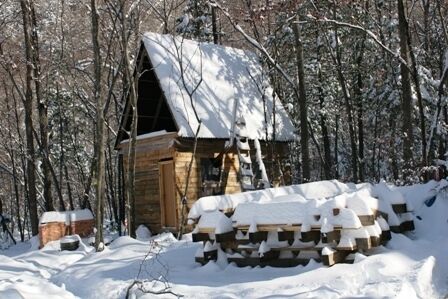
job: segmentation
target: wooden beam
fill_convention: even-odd
[[[322,255],[322,260],[323,264],[327,266],[331,266],[337,263],[344,261],[347,256],[350,253],[346,251],[336,251],[328,255]]]
[[[154,130],[156,125],[159,118],[160,113],[162,104],[163,102],[163,96],[160,96],[158,100],[156,111],[151,127],[151,131],[153,131]]]

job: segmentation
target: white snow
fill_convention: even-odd
[[[139,225],[137,229],[136,230],[136,236],[138,240],[142,241],[146,241],[150,239],[152,235],[152,234],[148,227],[144,225]]]
[[[203,214],[199,220],[198,224],[195,226],[199,228],[199,230],[204,229],[208,229],[212,228],[214,229],[214,233],[219,234],[225,233],[233,230],[232,223],[232,221],[221,212],[217,211],[212,211],[214,212],[207,212]]]
[[[100,253],[96,253],[91,246],[85,245],[74,251],[59,251],[59,241],[50,242],[41,251],[31,247],[33,242],[20,243],[0,252],[0,298],[47,298],[54,299],[81,298],[85,299],[104,298],[125,298],[127,288],[138,275],[139,279],[146,280],[144,286],[153,290],[163,288],[165,284],[154,280],[164,277],[172,291],[187,298],[316,298],[444,298],[448,292],[448,260],[446,256],[448,245],[448,194],[441,190],[431,208],[423,203],[434,195],[440,183],[431,182],[427,184],[405,187],[394,187],[414,206],[415,224],[416,230],[408,235],[392,234],[392,239],[386,246],[376,248],[373,254],[354,254],[354,264],[338,264],[329,268],[312,260],[307,265],[290,268],[254,267],[238,268],[233,264],[210,262],[204,267],[194,262],[196,251],[200,256],[202,244],[192,243],[188,236],[181,241],[176,240],[171,234],[158,235],[144,242],[125,237],[116,239]],[[132,289],[131,298],[155,298],[151,295]],[[297,258],[312,256],[318,257],[315,251],[302,251]],[[354,245],[354,239],[350,235],[342,237],[341,242]],[[383,220],[378,217],[378,224],[384,231]],[[297,240],[297,247],[308,247]],[[158,298],[172,298],[167,295]],[[218,252],[219,257],[226,253]],[[258,256],[259,248],[254,252]]]
[[[262,177],[262,181],[265,187],[270,186],[270,185],[266,170],[262,157],[261,148],[260,143],[258,139],[256,139],[255,138],[254,143],[256,150],[256,160],[259,166],[259,168],[261,172]]]
[[[43,214],[40,219],[40,224],[48,223],[53,222],[63,222],[67,224],[74,221],[89,220],[93,219],[93,216],[91,211],[87,209],[82,209],[84,210],[78,210],[61,212],[55,211],[47,212],[43,213]]]
[[[253,53],[233,48],[206,43],[201,43],[168,35],[162,35],[148,32],[143,35],[143,42],[160,83],[171,112],[179,129],[178,135],[182,137],[193,137],[199,124],[194,113],[195,108],[202,123],[198,138],[223,138],[228,139],[231,135],[231,127],[234,121],[233,110],[235,98],[239,101],[237,115],[245,118],[249,139],[256,139],[265,140],[265,120],[263,108],[256,99],[261,100],[262,96],[257,85],[266,84],[263,79],[261,66],[257,58]],[[281,141],[294,140],[294,127],[280,101],[276,98],[275,102],[276,120],[276,139]],[[268,87],[264,93],[268,118],[267,123],[270,137],[272,135],[272,116],[273,107],[272,88]],[[193,95],[193,104],[190,100],[188,93],[193,91],[199,85]],[[185,87],[181,75],[182,68],[184,73]]]
[[[273,201],[278,202],[280,197],[284,201],[302,201],[305,199],[313,199],[333,197],[340,194],[353,191],[349,186],[336,180],[314,182],[298,185],[289,186],[278,188],[272,188],[229,195],[223,195],[202,197],[194,203],[188,214],[188,218],[192,219],[196,219],[200,217],[202,213],[217,210],[232,210],[239,204],[249,202],[269,203]],[[283,197],[286,195],[292,195],[295,197]]]
[[[136,140],[142,140],[165,135],[168,133],[166,130],[159,130],[161,131],[157,131],[140,135],[139,134],[136,138]],[[121,144],[128,143],[129,141],[129,139],[125,139],[121,141]]]
[[[356,246],[356,242],[354,238],[348,234],[343,233],[348,231],[344,230],[343,229],[341,236],[341,238],[337,246],[337,248],[355,248]]]
[[[218,246],[216,242],[213,242],[213,244],[209,241],[207,241],[205,245],[203,250],[204,252],[208,252],[213,251],[218,249]]]
[[[288,242],[286,241],[279,241],[277,231],[269,231],[268,234],[266,242],[271,248],[280,248],[289,246]]]
[[[65,236],[60,239],[60,243],[68,243],[75,242],[79,240],[79,236],[69,235],[70,236]]]
[[[352,210],[358,215],[373,215],[372,209],[370,206],[374,204],[369,205],[367,201],[376,203],[378,201],[372,198],[374,200],[370,200],[370,197],[364,196],[360,194],[357,192],[350,194],[346,197],[346,207]]]
[[[324,247],[322,250],[322,255],[330,255],[336,252],[337,251],[329,247]]]
[[[263,257],[265,253],[270,251],[271,249],[271,248],[266,241],[262,241],[258,250],[258,252],[261,258],[262,257]]]
[[[334,226],[328,221],[328,218],[324,218],[322,222],[321,231],[322,233],[326,233],[330,232],[334,230]]]
[[[369,184],[357,185],[345,185],[343,193],[334,192],[333,197],[323,198],[312,198],[313,195],[322,195],[322,188],[327,195],[331,193],[321,187],[320,193],[315,191],[307,193],[307,184],[299,186],[276,188],[274,192],[268,192],[272,189],[252,192],[241,201],[241,194],[215,197],[208,197],[202,200],[211,199],[210,206],[216,209],[226,200],[233,206],[234,212],[229,219],[221,212],[217,210],[210,212],[203,211],[197,227],[202,227],[206,222],[209,229],[220,229],[217,222],[224,222],[225,231],[230,231],[234,228],[248,228],[249,233],[257,232],[260,226],[278,225],[295,226],[302,232],[308,232],[314,229],[318,229],[324,234],[334,231],[337,226],[341,231],[341,239],[339,243],[331,246],[342,248],[355,248],[357,238],[367,239],[371,237],[379,237],[383,231],[389,231],[388,223],[381,217],[371,225],[363,227],[358,216],[373,216],[376,210],[387,213],[390,225],[397,226],[404,222],[415,219],[410,212],[399,215],[392,210],[392,203],[405,202],[404,197],[398,190],[389,188],[384,182],[374,186]],[[288,247],[287,242],[278,242],[277,231],[269,231],[266,244],[274,248]],[[313,187],[325,186],[333,182],[326,181],[312,183]],[[248,238],[238,231],[238,239]],[[380,198],[380,199],[372,197],[374,189]],[[322,248],[328,245],[323,243],[316,245]],[[293,191],[300,191],[304,196],[297,193],[287,193]],[[303,244],[292,244],[299,247]]]
[[[215,229],[215,234],[221,234],[233,231],[232,221],[227,217],[224,215],[221,216],[223,217],[220,217]]]
[[[373,194],[384,201],[389,202],[392,204],[404,204],[405,202],[403,195],[399,192],[395,190],[391,190],[384,181],[379,183],[373,188]]]
[[[338,216],[342,228],[347,229],[356,229],[361,227],[361,223],[358,217],[357,218],[355,212],[349,209],[341,209],[339,215]]]

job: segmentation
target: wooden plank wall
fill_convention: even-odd
[[[176,132],[164,135],[145,139],[137,141],[136,152],[136,177],[135,188],[136,200],[135,204],[136,216],[136,226],[143,224],[147,226],[154,232],[161,230],[160,205],[159,176],[159,168],[158,164],[160,160],[173,158],[175,149],[172,147]],[[120,144],[120,152],[123,156],[125,174],[127,167],[127,152],[128,148],[127,144]]]

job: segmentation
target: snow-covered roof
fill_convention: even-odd
[[[68,224],[74,221],[90,220],[94,218],[92,213],[91,211],[87,209],[82,209],[84,210],[62,211],[52,211],[43,213],[40,219],[40,224],[43,224],[53,222],[63,222]]]
[[[267,82],[267,78],[263,75],[261,66],[255,54],[238,49],[207,43],[201,43],[172,36],[153,33],[145,33],[142,39],[148,55],[175,121],[179,129],[178,136],[183,137],[193,137],[199,124],[195,116],[193,105],[202,123],[198,138],[229,138],[234,120],[233,112],[237,100],[237,118],[244,117],[248,138],[266,140],[265,121],[263,98],[266,104],[266,114],[269,139],[272,139],[273,125],[272,111],[275,101],[275,135],[277,141],[289,141],[295,138],[295,129],[286,111],[278,99],[274,101],[272,95],[272,89]],[[188,93],[194,91],[191,102]]]

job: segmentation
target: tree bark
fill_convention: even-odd
[[[101,71],[101,57],[99,41],[99,17],[96,5],[96,0],[91,0],[92,41],[94,57],[94,99],[96,111],[96,143],[95,145],[96,149],[95,178],[94,182],[96,199],[96,224],[95,247],[97,251],[103,251],[103,235],[104,202],[104,174],[105,155],[104,150],[105,136],[104,131],[105,127],[104,110],[104,98],[102,95],[102,86],[101,82],[102,78]]]
[[[10,143],[8,149],[11,162],[12,174],[13,185],[14,189],[15,201],[16,214],[17,222],[21,240],[23,243],[24,239],[24,232],[22,223],[21,219],[20,206],[20,202],[19,183],[18,181],[15,157],[15,151],[12,146],[13,137],[12,133],[12,129],[11,125],[12,121],[8,118],[8,135]],[[7,89],[5,84],[6,106],[8,112],[11,108],[9,104]]]
[[[363,112],[363,101],[362,94],[363,84],[362,63],[364,55],[364,44],[366,36],[364,34],[358,54],[356,58],[356,72],[354,86],[354,95],[356,100],[357,112],[358,139],[358,146],[359,168],[359,180],[364,181],[365,164],[364,159],[364,135]]]
[[[318,87],[318,91],[320,114],[320,123],[322,134],[323,143],[324,149],[324,166],[323,164],[324,172],[324,178],[328,180],[332,178],[332,169],[333,163],[331,155],[331,147],[328,129],[327,124],[327,117],[325,111],[324,105],[325,97],[322,86],[323,82],[323,79],[321,65],[321,56],[320,52],[322,45],[319,45],[319,30],[317,30],[317,40],[316,38],[317,43],[316,56],[318,68],[317,70],[317,74],[319,82]]]
[[[219,44],[219,35],[217,21],[216,11],[215,7],[211,7],[212,21],[212,26],[213,40],[214,44]]]
[[[34,81],[36,98],[39,118],[40,140],[40,151],[42,152],[42,156],[47,155],[49,159],[48,132],[48,111],[46,101],[42,96],[41,77],[41,65],[40,61],[37,22],[33,0],[27,0],[29,1],[31,17],[31,39],[33,58]],[[54,209],[51,188],[52,182],[49,163],[48,159],[42,158],[43,190],[46,211],[53,211]],[[60,208],[63,212],[65,209],[64,204]]]
[[[30,13],[30,5],[28,0],[21,0],[21,9],[22,13],[24,34],[26,63],[26,87],[24,104],[25,112],[25,122],[26,144],[27,149],[26,154],[27,161],[26,168],[28,187],[28,198],[30,218],[30,222],[32,234],[34,236],[38,234],[38,223],[37,200],[35,168],[35,157],[33,133],[33,121],[32,117],[33,113],[33,95],[32,91],[33,71],[32,61],[33,61],[31,34]]]
[[[304,68],[303,50],[303,46],[301,38],[299,20],[297,16],[296,22],[293,27],[294,37],[295,37],[296,57],[297,68],[299,83],[298,81],[299,95],[298,104],[300,111],[300,139],[302,162],[302,177],[304,183],[310,180],[310,164],[309,143],[308,120],[306,88]]]
[[[128,92],[128,99],[131,106],[132,115],[130,141],[129,139],[128,158],[128,166],[126,186],[127,204],[128,211],[127,212],[128,230],[129,234],[132,238],[136,237],[135,232],[136,228],[135,223],[135,170],[136,150],[135,152],[138,123],[138,117],[136,88],[136,82],[137,78],[133,78],[130,67],[128,45],[128,35],[126,23],[127,21],[124,10],[125,8],[126,0],[122,0],[121,5],[121,42],[123,61],[124,73],[124,82],[127,82],[129,87]]]
[[[343,95],[345,108],[346,109],[348,125],[349,129],[349,134],[351,149],[351,159],[352,173],[354,182],[358,182],[358,158],[356,141],[354,121],[351,100],[347,90],[347,87],[345,77],[342,71],[342,66],[341,57],[338,40],[337,29],[335,26],[334,31],[335,29],[336,51],[335,60],[336,64],[338,81],[339,81]]]
[[[401,62],[400,66],[402,97],[402,110],[403,114],[402,118],[403,150],[403,161],[404,159],[403,176],[405,180],[407,178],[412,170],[413,162],[413,158],[412,143],[413,139],[412,116],[412,95],[410,75],[409,70],[405,64]],[[408,32],[408,23],[406,17],[406,13],[403,0],[398,0],[399,35],[400,41],[400,54],[403,60],[409,65]]]

